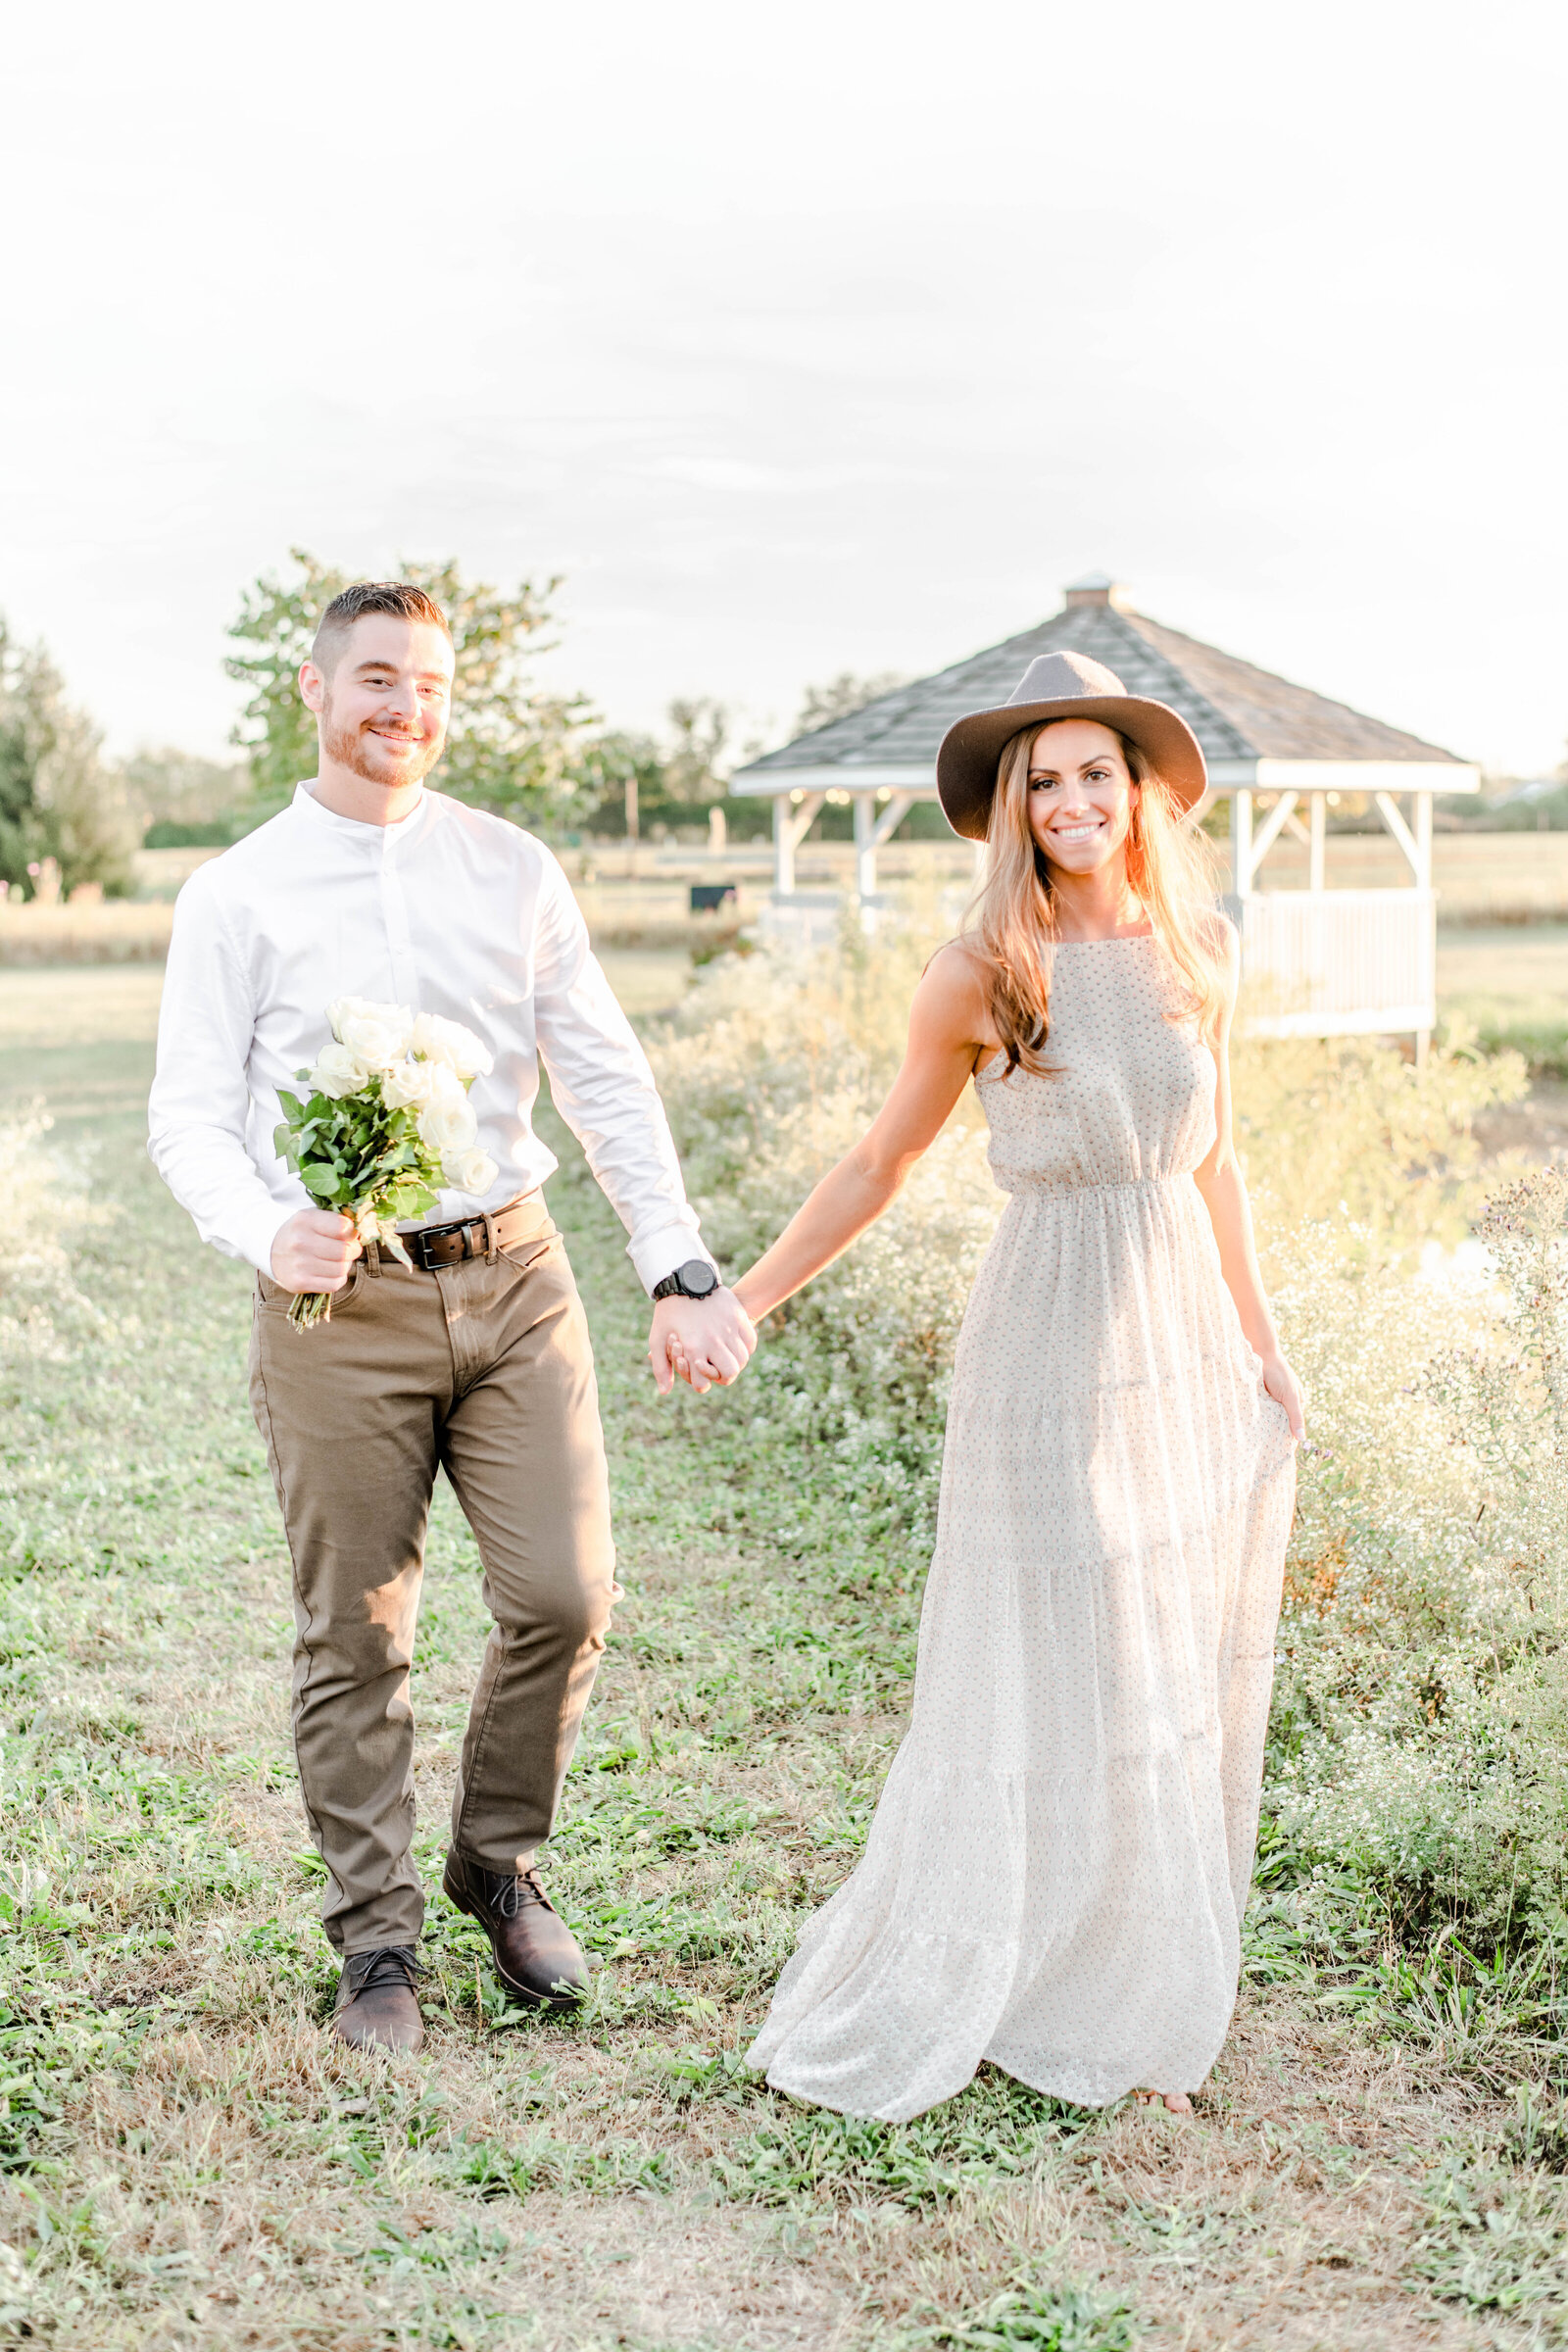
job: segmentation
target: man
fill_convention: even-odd
[[[324,1931],[344,1960],[333,2026],[347,2042],[412,2051],[422,2041],[415,1953],[424,1903],[411,1854],[414,1812],[409,1674],[433,1477],[444,1466],[476,1538],[493,1623],[461,1757],[444,1889],[487,1931],[502,1983],[524,2004],[570,2007],[587,1984],[582,1953],[546,1897],[536,1869],[602,1651],[614,1590],[606,1469],[588,1333],[564,1251],[539,1189],[557,1163],[530,1125],[543,1059],[556,1101],[626,1228],[635,1268],[657,1301],[649,1348],[662,1394],[675,1367],[702,1389],[740,1373],[756,1336],[703,1248],[649,1065],[589,949],[584,923],[557,860],[531,835],[424,788],[444,745],[455,660],[446,616],[416,587],[382,582],[349,588],[326,609],[298,683],[318,723],[319,770],[284,811],[192,877],[179,898],[169,961],[150,1116],[152,1157],[206,1241],[258,1268],[250,1388],[287,1530],[295,1579],[294,1731],[306,1812],[328,1871]],[[470,1095],[497,1179],[484,1199],[445,1193],[429,1222],[406,1231],[415,1271],[359,1240],[349,1219],[315,1207],[272,1149],[279,1094],[326,1042],[328,1002],[348,994],[451,1017],[479,1033],[494,1060]],[[302,1335],[285,1318],[292,1293],[329,1291],[331,1318]]]

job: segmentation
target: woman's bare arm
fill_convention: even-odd
[[[889,1096],[864,1137],[819,1183],[774,1244],[733,1287],[734,1297],[756,1323],[829,1264],[887,1208],[910,1168],[936,1139],[988,1045],[990,1026],[975,966],[965,950],[952,945],[933,958],[914,993],[906,1057]]]
[[[1214,1053],[1217,1066],[1216,1142],[1195,1176],[1214,1231],[1223,1277],[1234,1300],[1245,1337],[1262,1360],[1264,1387],[1287,1412],[1294,1438],[1304,1436],[1304,1415],[1300,1385],[1284,1357],[1268,1305],[1257,1261],[1250,1203],[1234,1145],[1229,1055],[1229,1043],[1237,994],[1239,955],[1233,936],[1226,1001]]]

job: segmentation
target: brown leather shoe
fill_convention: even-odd
[[[452,1850],[446,1861],[442,1886],[450,1902],[482,1925],[490,1940],[498,1977],[514,1997],[529,2007],[569,2011],[579,2005],[588,1987],[588,1971],[582,1950],[544,1894],[535,1869],[514,1875],[494,1874]]]
[[[339,1982],[332,2027],[333,2034],[354,2048],[415,2053],[421,2047],[425,2036],[416,1988],[419,1970],[412,1947],[386,1947],[348,1957]]]

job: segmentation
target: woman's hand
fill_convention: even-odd
[[[756,1328],[732,1292],[722,1287],[699,1300],[677,1296],[657,1302],[647,1350],[660,1396],[667,1395],[676,1376],[704,1395],[710,1385],[730,1385],[745,1367],[757,1346]]]
[[[1293,1439],[1298,1443],[1304,1438],[1304,1400],[1299,1382],[1282,1353],[1275,1349],[1262,1357],[1262,1380],[1266,1393],[1286,1410]]]

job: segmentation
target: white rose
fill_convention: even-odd
[[[433,1083],[440,1073],[430,1062],[404,1059],[395,1063],[382,1076],[382,1097],[389,1107],[396,1109],[411,1107],[425,1108],[432,1101]]]
[[[336,1040],[360,1055],[372,1069],[385,1069],[401,1059],[409,1050],[412,1017],[408,1007],[346,996],[330,1003],[326,1013]]]
[[[473,1197],[481,1198],[490,1191],[498,1175],[497,1164],[481,1150],[473,1148],[463,1152],[443,1154],[443,1172],[452,1188]]]
[[[417,1117],[417,1133],[427,1148],[443,1159],[468,1151],[476,1142],[478,1122],[473,1108],[465,1098],[459,1104],[435,1103],[422,1110]]]
[[[463,1081],[469,1082],[477,1076],[489,1074],[493,1067],[493,1056],[475,1034],[463,1025],[432,1014],[421,1013],[415,1020],[411,1039],[412,1051],[454,1070]]]
[[[468,1100],[466,1086],[449,1065],[428,1061],[421,1065],[425,1073],[425,1106],[441,1109],[459,1109],[466,1106]]]
[[[356,1095],[366,1083],[370,1073],[370,1065],[363,1056],[344,1044],[333,1042],[322,1048],[310,1074],[310,1084],[313,1090],[335,1100]]]

